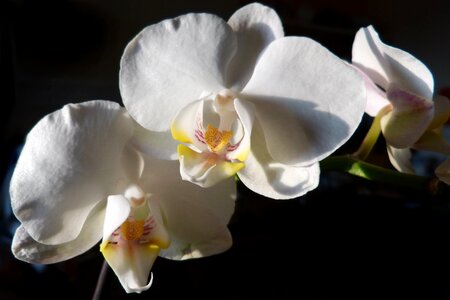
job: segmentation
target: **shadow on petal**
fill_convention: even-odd
[[[348,140],[361,121],[363,111],[351,111],[356,108],[343,105],[340,111],[326,106],[320,107],[315,103],[304,99],[257,95],[247,95],[243,98],[253,103],[256,111],[256,118],[262,128],[268,151],[275,161],[289,165],[308,166],[328,156]],[[347,117],[345,121],[341,116]]]
[[[289,166],[275,161],[269,153],[267,147],[263,132],[260,125],[256,121],[252,136],[252,150],[246,161],[246,167],[238,173],[241,180],[246,186],[255,192],[270,198],[279,199],[288,199],[300,196],[317,187],[319,180],[320,169],[317,163],[309,167]]]

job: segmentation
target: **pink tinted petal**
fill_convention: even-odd
[[[365,111],[370,116],[374,117],[385,107],[390,104],[390,103],[386,96],[386,93],[379,88],[366,74],[357,67],[352,65],[358,72],[360,74],[364,81],[367,92],[367,103]]]
[[[396,148],[404,148],[409,147],[420,138],[430,124],[434,114],[434,110],[433,103],[426,99],[408,92],[404,90],[396,88],[392,88],[388,90],[387,95],[393,106],[393,110],[381,118],[381,126],[383,134],[389,144]]]

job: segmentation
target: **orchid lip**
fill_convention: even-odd
[[[166,231],[163,224],[157,221],[149,208],[150,194],[145,194],[139,185],[132,184],[124,191],[124,197],[128,200],[130,207],[130,212],[128,216],[119,227],[118,226],[107,240],[109,244],[118,244],[131,243],[148,244],[157,246],[160,248],[167,248],[170,243],[166,235]]]
[[[149,274],[153,264],[159,254],[160,250],[170,247],[170,237],[165,225],[160,211],[156,208],[152,209],[150,203],[152,200],[149,194],[146,194],[140,186],[136,184],[132,184],[127,187],[122,195],[117,195],[109,196],[106,209],[103,232],[103,240],[100,246],[100,250],[108,263],[114,271],[127,292],[140,292],[147,289],[151,286],[152,278],[148,284]]]
[[[180,172],[183,179],[204,187],[210,186],[235,174],[244,167],[244,162],[249,152],[250,142],[251,121],[244,124],[236,110],[237,94],[230,90],[225,89],[216,94],[204,93],[205,97],[189,104],[179,111],[172,124],[171,129],[173,138],[183,143],[178,146],[178,154],[180,162]],[[247,117],[250,112],[243,115]]]

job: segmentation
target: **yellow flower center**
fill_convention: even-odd
[[[142,236],[144,232],[144,225],[145,221],[143,220],[138,220],[134,221],[125,221],[120,227],[120,231],[121,235],[124,240],[132,241],[136,241],[140,239]]]
[[[230,131],[221,131],[216,128],[210,124],[208,124],[207,129],[205,133],[205,140],[207,144],[211,151],[215,152],[215,153],[220,151],[225,147],[226,147],[230,140],[234,132]]]

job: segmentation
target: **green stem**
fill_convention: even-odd
[[[373,148],[380,134],[381,130],[381,119],[387,112],[391,110],[391,106],[387,106],[380,111],[373,120],[372,124],[364,139],[359,148],[356,152],[352,154],[352,156],[361,160],[366,160]]]
[[[332,156],[323,160],[320,165],[322,171],[337,171],[346,172],[350,174],[370,180],[406,187],[415,190],[425,190],[432,194],[436,194],[450,191],[449,187],[435,178],[431,178],[417,175],[402,173],[397,171],[384,168],[365,162],[350,156]]]

